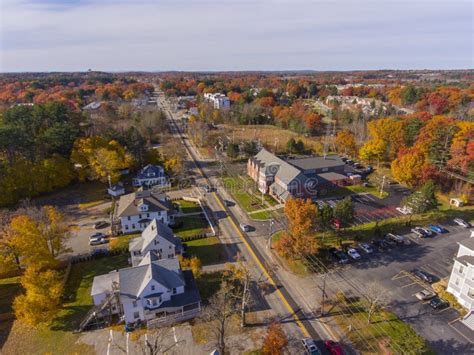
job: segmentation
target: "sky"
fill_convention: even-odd
[[[426,69],[470,69],[474,68],[473,21],[474,1],[466,0],[136,0],[0,0],[0,72],[40,71],[84,71],[88,70],[115,71],[133,70],[156,71],[313,70]]]

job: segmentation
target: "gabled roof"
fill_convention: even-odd
[[[170,211],[172,208],[172,204],[166,197],[165,193],[159,193],[153,192],[149,190],[139,190],[139,191],[121,196],[118,203],[117,212],[117,217],[123,217],[141,214],[148,212]],[[142,203],[144,203],[148,206],[148,210],[145,212],[138,210],[138,206]]]
[[[141,296],[142,293],[151,280],[153,280],[170,290],[185,285],[185,282],[180,267],[179,262],[177,258],[169,259],[159,259],[154,252],[149,252],[144,258],[138,266],[123,269],[119,270],[120,296],[134,299]]]
[[[470,265],[474,266],[474,256],[472,255],[464,255],[460,257],[456,257],[455,260],[467,266]]]
[[[474,251],[474,238],[470,238],[463,240],[457,243],[469,249]]]
[[[115,270],[107,274],[96,276],[94,277],[92,286],[91,293],[92,296],[97,295],[104,293],[112,292],[113,288],[113,283],[115,282],[118,286],[119,278],[119,272]]]
[[[329,155],[327,156],[323,156],[311,157],[299,159],[294,159],[287,161],[291,164],[299,169],[303,170],[307,170],[327,168],[332,168],[345,165],[340,156],[336,155]]]
[[[154,241],[157,236],[165,239],[176,246],[180,245],[180,239],[174,235],[173,230],[163,223],[158,221],[155,218],[146,228],[142,233],[140,237],[134,238],[130,240],[129,245],[129,251],[142,251],[147,248],[148,245]]]
[[[164,169],[160,166],[149,164],[144,167],[140,170],[136,176],[136,179],[145,179],[154,178],[159,176],[163,176],[164,172]]]
[[[284,183],[288,183],[302,173],[296,168],[275,155],[262,148],[258,154],[254,158],[253,156],[253,161],[258,164],[262,168],[264,168],[267,174],[274,175]]]

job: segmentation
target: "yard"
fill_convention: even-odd
[[[356,194],[364,193],[368,193],[373,195],[377,197],[378,198],[385,198],[389,196],[389,192],[383,191],[382,196],[380,193],[380,189],[374,185],[364,186],[360,184],[361,185],[355,185],[347,186],[344,188],[354,193],[358,193]]]
[[[224,249],[222,245],[217,237],[209,237],[207,238],[199,239],[186,242],[187,248],[186,252],[190,257],[195,256],[199,258],[202,264],[202,266],[222,263],[227,260],[226,255]]]
[[[184,238],[202,234],[209,232],[211,230],[209,225],[206,219],[203,215],[198,215],[194,216],[179,217],[175,219],[176,228],[173,228],[174,233],[180,237]]]
[[[179,206],[181,210],[181,212],[185,214],[190,213],[192,213],[201,212],[201,208],[199,204],[197,202],[182,200],[176,200],[178,201],[174,201],[173,203]]]
[[[73,265],[71,271],[65,290],[64,296],[65,300],[62,308],[56,318],[49,327],[36,329],[28,327],[17,321],[14,323],[3,349],[5,353],[19,354],[48,353],[60,354],[81,353],[90,353],[91,350],[86,344],[76,344],[79,335],[72,332],[78,325],[93,303],[90,294],[93,278],[94,276],[106,273],[113,270],[127,266],[127,255],[118,255],[91,260]]]
[[[390,312],[383,310],[376,311],[370,324],[368,322],[368,314],[361,300],[338,297],[338,300],[334,300],[335,306],[331,309],[330,314],[337,322],[341,329],[348,329],[347,336],[361,354],[370,354],[388,352],[400,353],[427,354],[435,354],[429,346],[424,339],[415,332],[410,325],[398,319],[396,315]],[[341,298],[345,299],[343,302]]]
[[[109,247],[110,251],[121,250],[127,252],[128,252],[130,238],[131,239],[142,236],[141,235],[141,233],[134,233],[136,234],[122,235],[115,237],[111,237],[109,241]]]

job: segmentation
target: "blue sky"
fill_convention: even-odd
[[[473,68],[473,1],[467,0],[187,0],[1,0],[0,35],[0,71],[71,71],[92,69],[108,71],[129,70],[270,70],[300,69],[331,70],[375,69],[424,69]]]

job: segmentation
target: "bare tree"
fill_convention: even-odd
[[[239,309],[238,303],[234,293],[234,287],[228,282],[223,280],[220,290],[213,296],[211,298],[208,306],[204,308],[201,318],[207,322],[209,322],[211,328],[210,330],[215,336],[217,346],[220,354],[224,354],[226,349],[225,338],[228,331],[229,323],[232,316],[238,313]]]
[[[388,296],[387,298],[387,293],[386,289],[376,282],[372,282],[365,287],[366,291],[364,304],[368,315],[368,324],[370,324],[372,320],[373,315],[384,306],[387,302]]]
[[[134,337],[138,346],[137,349],[138,352],[144,355],[152,355],[165,354],[184,340],[176,342],[175,343],[174,338],[171,332],[171,328],[158,328],[154,329],[149,329],[145,331],[141,331],[139,330],[131,334],[131,338]],[[113,344],[115,348],[119,350],[124,353],[129,353],[126,346],[114,340]]]

